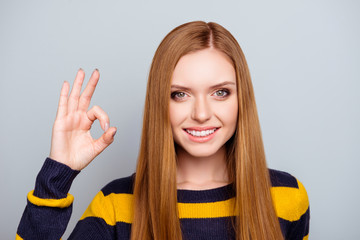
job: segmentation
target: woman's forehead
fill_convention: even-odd
[[[210,86],[222,83],[223,82],[231,82],[236,83],[236,75],[231,60],[223,53],[218,50],[211,48],[206,49],[202,50],[188,54],[182,57],[178,62],[174,70],[172,78],[172,85],[190,85]]]

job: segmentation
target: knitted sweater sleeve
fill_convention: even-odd
[[[296,204],[295,212],[298,216],[296,220],[291,222],[290,225],[289,230],[287,234],[286,239],[295,240],[299,239],[300,240],[307,240],[309,236],[310,211],[309,201],[307,193],[304,186],[303,185],[299,180],[297,180],[298,184],[298,190],[293,200]]]
[[[24,211],[17,230],[16,239],[60,239],[64,232],[70,219],[72,211],[73,196],[68,192],[73,181],[79,172],[74,170],[63,164],[57,162],[47,157],[36,179],[35,189],[27,194],[27,204]]]
[[[289,173],[271,169],[270,174],[272,185],[271,191],[274,205],[280,224],[281,229],[286,240],[307,240],[309,235],[310,211],[309,201],[306,189],[300,181]]]

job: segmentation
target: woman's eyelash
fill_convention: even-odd
[[[219,89],[214,92],[214,93],[217,97],[222,98],[224,98],[230,95],[231,91],[228,89]],[[176,91],[171,93],[171,98],[174,99],[181,99],[185,97],[186,97],[187,94],[185,92],[177,91]],[[220,95],[216,95],[216,93],[220,93]]]
[[[174,91],[176,92],[171,93],[171,97],[172,99],[177,98],[181,98],[185,97],[186,93],[182,92]],[[179,94],[182,94],[184,96],[179,96]]]
[[[223,97],[221,98],[228,96],[230,94],[230,90],[226,89],[218,89],[220,90],[216,90],[215,93],[215,94],[220,92],[221,93],[223,94],[217,97]]]

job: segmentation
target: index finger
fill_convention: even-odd
[[[99,71],[98,69],[95,69],[90,78],[88,83],[87,83],[86,87],[82,93],[80,97],[78,109],[80,110],[87,111],[88,108],[90,104],[90,102],[96,87],[100,76]]]

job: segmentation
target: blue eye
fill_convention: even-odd
[[[180,99],[186,97],[186,93],[182,92],[175,92],[171,93],[171,98],[174,99]]]
[[[214,94],[219,97],[224,97],[228,95],[229,93],[229,91],[225,89],[219,89],[221,90],[217,90]]]

